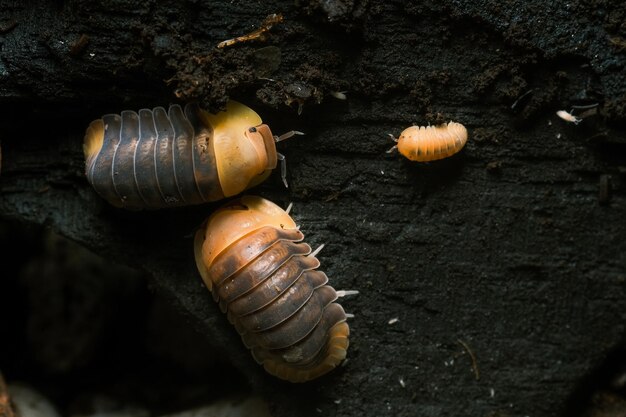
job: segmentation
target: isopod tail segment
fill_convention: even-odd
[[[131,209],[150,209],[198,204],[233,196],[264,181],[281,160],[281,177],[286,185],[286,166],[284,156],[276,151],[276,143],[301,132],[292,131],[280,136],[274,136],[270,129],[252,109],[235,101],[229,101],[224,111],[214,114],[207,112],[194,103],[187,104],[183,109],[178,104],[170,105],[168,112],[162,107],[106,115],[92,122],[87,129],[83,146],[85,155],[87,179],[101,196],[115,206]]]
[[[346,358],[349,332],[346,313],[336,301],[338,297],[349,294],[335,291],[328,283],[328,277],[317,269],[320,263],[309,245],[303,242],[304,236],[288,213],[270,201],[254,196],[244,196],[223,206],[212,214],[195,236],[194,245],[196,264],[202,278],[214,299],[241,336],[246,347],[250,349],[254,358],[270,374],[291,382],[305,382],[324,375],[336,367]]]
[[[462,124],[454,122],[447,123],[435,126],[412,126],[406,129],[400,134],[399,138],[395,138],[392,134],[388,135],[397,143],[386,152],[390,153],[397,149],[400,153],[411,161],[426,162],[442,159],[453,155],[460,151],[467,142],[468,134],[466,129]]]

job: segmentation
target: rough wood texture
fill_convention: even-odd
[[[50,226],[102,255],[150,272],[155,285],[250,379],[252,386],[272,402],[274,415],[401,416],[487,415],[510,416],[549,416],[576,409],[579,382],[613,348],[624,342],[626,261],[626,133],[626,7],[618,2],[465,1],[387,2],[380,1],[148,2],[139,7],[126,0],[31,2],[0,0],[0,128],[3,160],[0,181],[0,215]],[[296,128],[307,134],[278,146],[287,157],[290,189],[284,189],[277,175],[254,191],[284,206],[294,201],[293,215],[312,245],[327,244],[319,258],[335,289],[358,289],[362,294],[342,304],[354,315],[348,364],[322,379],[305,385],[288,385],[266,374],[252,359],[203,286],[193,263],[192,233],[217,205],[142,213],[124,212],[106,205],[88,185],[83,173],[82,137],[89,122],[100,115],[194,98],[215,111],[231,96],[253,107],[276,134]],[[436,163],[418,164],[384,153],[393,143],[388,139],[413,123],[424,124],[450,120],[461,122],[469,129],[469,142],[459,155]],[[284,21],[270,30],[264,40],[215,49],[218,42],[253,31],[270,13],[283,13]],[[599,102],[597,112],[576,126],[557,118],[555,111]],[[347,91],[348,101],[336,100],[331,92]]]

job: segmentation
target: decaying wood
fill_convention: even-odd
[[[608,350],[622,342],[625,328],[626,200],[625,55],[606,41],[619,35],[618,17],[625,5],[547,5],[543,2],[421,2],[415,5],[383,2],[166,2],[157,4],[116,1],[25,4],[3,0],[0,14],[18,24],[0,37],[0,128],[3,156],[0,183],[0,215],[50,227],[106,257],[150,272],[154,285],[249,379],[253,389],[271,401],[274,415],[402,416],[417,415],[516,415],[553,416],[563,410],[579,380],[600,362]],[[254,362],[201,283],[193,261],[192,234],[217,204],[165,211],[127,212],[112,208],[91,190],[83,174],[82,137],[89,122],[103,114],[194,99],[216,110],[231,96],[254,108],[275,131],[301,130],[306,136],[278,146],[288,160],[289,190],[274,176],[253,191],[283,206],[294,202],[293,215],[312,245],[327,244],[320,258],[334,288],[360,290],[360,295],[343,304],[353,314],[347,364],[320,380],[300,386],[287,385],[264,373]],[[467,145],[459,155],[434,163],[418,164],[387,154],[388,135],[414,123],[425,125],[442,119],[462,122],[470,132]],[[262,16],[278,12],[285,18],[264,40],[216,50],[216,43],[255,28]],[[555,111],[599,102],[597,113],[574,126],[556,117]],[[467,360],[451,360],[459,350],[460,339],[480,358],[480,381],[468,369]],[[82,33],[90,39],[79,54],[68,53]],[[335,91],[348,91],[347,101],[331,98]],[[303,105],[300,117],[291,103]],[[400,318],[392,327],[387,324],[390,317]]]

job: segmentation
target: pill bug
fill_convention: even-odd
[[[336,301],[337,297],[356,293],[356,291],[336,291],[329,285],[327,276],[317,269],[320,264],[310,246],[302,241],[304,237],[288,213],[270,201],[254,196],[245,196],[240,199],[227,204],[213,213],[204,226],[197,232],[194,245],[197,266],[203,280],[222,310],[237,330],[254,357],[270,374],[292,382],[303,382],[319,377],[336,367],[347,355],[349,328],[344,310]]]
[[[556,112],[557,116],[564,120],[575,124],[577,125],[583,120],[580,118],[575,116],[569,112],[568,112],[564,110],[560,110]]]
[[[284,156],[276,152],[275,142],[285,139],[300,132],[291,131],[281,136],[273,136],[269,128],[253,110],[235,101],[229,101],[224,111],[214,114],[204,111],[195,103],[186,104],[184,110],[177,104],[171,105],[168,112],[162,107],[106,115],[92,122],[86,130],[84,145],[87,178],[98,194],[115,206],[131,209],[158,208],[198,204],[235,195],[264,181],[281,160],[281,176],[286,185]]]
[[[435,126],[412,126],[404,130],[397,140],[393,135],[389,135],[397,144],[387,151],[389,153],[396,149],[407,158],[412,161],[426,162],[446,158],[460,151],[464,146],[467,141],[468,134],[466,129],[462,124],[454,122],[448,123]]]

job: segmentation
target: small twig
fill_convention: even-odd
[[[534,91],[534,89],[530,89],[519,97],[518,98],[511,106],[511,109],[514,110],[517,105],[518,105],[520,101],[526,97]]]
[[[597,108],[593,107],[595,108],[590,108],[590,109],[583,112],[578,115],[579,118],[582,119],[596,115],[598,113]]]
[[[8,21],[0,24],[0,34],[4,34],[9,32],[14,29],[17,26],[18,22],[12,19]]]
[[[457,342],[463,346],[463,347],[467,352],[470,356],[473,370],[475,375],[475,379],[478,380],[480,379],[480,374],[478,366],[476,357],[473,352],[470,348],[465,342],[460,339],[457,339]]]
[[[584,139],[585,142],[596,140],[598,138],[604,138],[608,137],[608,131],[602,131],[595,134]]]
[[[583,110],[587,109],[591,109],[595,108],[599,106],[599,103],[593,103],[595,104],[583,105],[571,105],[572,109]]]
[[[609,42],[615,46],[619,49],[622,50],[626,49],[626,41],[624,38],[618,37],[617,36],[615,37],[609,38]]]
[[[283,21],[283,16],[280,14],[273,14],[266,17],[259,28],[245,35],[241,36],[231,39],[220,42],[217,46],[217,48],[222,48],[233,45],[237,43],[244,42],[256,39],[262,38],[265,34],[268,31],[275,25]]]

